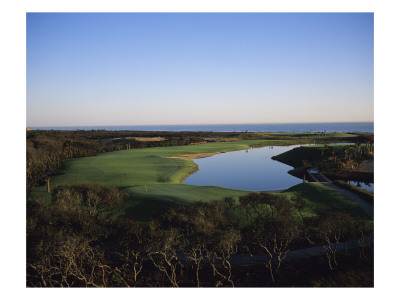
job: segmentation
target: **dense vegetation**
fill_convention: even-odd
[[[289,173],[302,179],[304,171],[312,166],[317,167],[326,175],[332,179],[350,180],[354,181],[373,182],[374,178],[373,172],[365,171],[359,169],[362,163],[368,159],[373,159],[373,138],[368,137],[365,144],[358,142],[354,144],[320,145],[306,146],[298,147],[272,158],[294,167]]]
[[[185,154],[212,153],[239,150],[258,145],[283,145],[335,141],[365,142],[370,137],[358,134],[284,133],[134,132],[96,130],[92,131],[27,131],[27,286],[53,287],[105,287],[225,286],[373,286],[373,248],[370,243],[374,225],[367,214],[351,201],[332,189],[315,183],[297,185],[279,194],[265,193],[253,193],[216,187],[200,187],[180,184],[186,176],[197,169],[192,161],[168,157]],[[294,250],[320,246],[325,254],[310,257],[296,256]],[[245,264],[254,257],[262,257],[257,263]],[[346,243],[345,251],[338,250],[341,243]]]
[[[349,214],[335,212],[308,218],[305,213],[309,204],[297,193],[292,198],[266,193],[255,193],[240,197],[238,203],[230,198],[207,203],[199,202],[189,205],[180,205],[172,208],[158,218],[146,223],[139,223],[126,218],[114,218],[115,210],[126,196],[116,189],[102,186],[83,184],[59,187],[53,191],[51,204],[32,197],[27,198],[27,285],[48,287],[55,286],[91,286],[95,287],[158,286],[298,286],[341,285],[347,279],[346,285],[373,285],[372,276],[356,275],[357,270],[372,273],[372,249],[366,236],[370,231],[365,222],[352,218]],[[305,259],[301,256],[290,261],[286,259],[289,250],[321,245],[326,249],[325,256]],[[357,239],[359,247],[340,253],[336,250],[339,243]],[[241,265],[239,253],[246,258],[256,255],[263,255],[263,260],[257,264]]]
[[[132,136],[139,137],[143,137],[143,132],[127,132],[121,131],[112,132],[100,130],[84,131],[51,131],[27,131],[27,182],[29,187],[33,187],[42,184],[45,179],[50,175],[55,175],[59,170],[61,161],[66,159],[92,156],[98,153],[114,151],[135,148],[159,147],[183,145],[187,145],[201,141],[197,136],[177,136],[173,135],[167,136],[167,140],[155,141],[138,141],[134,139],[128,139]],[[154,133],[146,133],[146,136],[161,136]]]

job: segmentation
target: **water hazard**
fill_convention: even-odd
[[[351,184],[358,187],[366,190],[372,192],[374,192],[374,183],[361,182],[351,181],[347,181],[347,183]]]
[[[255,191],[265,191],[286,189],[303,181],[287,173],[292,167],[271,159],[271,157],[290,150],[300,145],[293,145],[291,146],[271,146],[224,153],[205,158],[195,159],[194,161],[199,167],[199,171],[189,176],[183,183],[187,184],[205,186],[217,186],[235,189]]]

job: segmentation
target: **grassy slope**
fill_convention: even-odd
[[[183,204],[188,204],[199,201],[208,202],[212,200],[221,199],[225,197],[232,197],[237,200],[239,196],[248,194],[248,191],[242,191],[213,186],[198,186],[182,184],[151,184],[153,185],[140,186],[132,187],[126,190],[129,192],[129,201],[126,201],[122,207],[121,213],[125,213],[127,216],[140,221],[148,221],[152,216],[159,215],[174,205]]]
[[[305,216],[311,217],[317,214],[332,212],[340,212],[347,213],[358,219],[366,220],[370,220],[369,215],[354,202],[348,199],[337,191],[320,183],[304,183],[293,186],[281,193],[292,198],[297,192],[305,199],[308,206]]]

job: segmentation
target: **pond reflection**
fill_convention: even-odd
[[[271,159],[271,157],[300,146],[298,145],[291,146],[270,146],[258,148],[254,148],[238,151],[224,153],[205,158],[195,159],[194,161],[199,167],[199,171],[189,176],[183,183],[204,186],[218,186],[235,189],[255,191],[282,190],[302,182],[303,181],[287,173],[292,167]]]
[[[353,181],[348,181],[346,182],[350,184],[366,190],[369,191],[374,192],[374,183],[359,182]]]

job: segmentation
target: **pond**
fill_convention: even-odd
[[[189,176],[183,183],[187,184],[205,186],[217,186],[235,189],[255,191],[263,191],[282,190],[303,182],[302,180],[287,173],[292,167],[271,159],[271,157],[301,146],[299,145],[293,145],[291,146],[270,146],[217,154],[213,156],[204,158],[196,159],[194,161],[199,167],[199,171]]]
[[[350,184],[366,190],[369,191],[374,192],[374,183],[359,182],[353,181],[348,181],[346,182]]]

